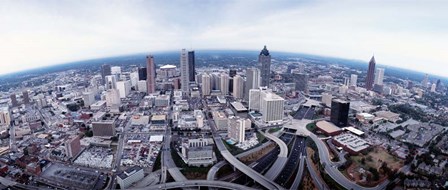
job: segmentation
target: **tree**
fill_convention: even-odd
[[[369,170],[369,172],[371,172],[373,176],[372,176],[374,181],[380,180],[379,179],[379,174],[378,170],[372,167],[370,167]]]

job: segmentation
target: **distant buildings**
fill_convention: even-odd
[[[206,73],[205,72],[202,76],[202,95],[205,96],[209,96],[211,91],[211,82],[210,75],[209,75]]]
[[[106,80],[105,81],[105,77],[112,74],[111,71],[111,66],[107,64],[105,64],[101,66],[101,72],[102,80],[102,84],[105,84]]]
[[[350,81],[350,86],[352,86],[357,87],[357,83],[358,75],[354,74],[351,74]]]
[[[14,93],[10,95],[10,99],[11,101],[12,107],[17,107],[19,105],[17,99],[17,97],[15,93]]]
[[[147,77],[147,93],[150,94],[155,92],[155,87],[156,73],[155,71],[156,69],[154,61],[154,57],[151,55],[150,55],[146,57],[147,65],[146,69]]]
[[[221,94],[224,95],[228,95],[229,93],[229,76],[225,73],[221,73],[220,78],[220,84]]]
[[[121,67],[119,66],[115,66],[111,67],[111,74],[113,75],[117,75],[121,74]]]
[[[125,98],[130,94],[131,88],[131,82],[128,80],[124,81],[119,81],[116,83],[120,98]]]
[[[293,76],[294,76],[295,88],[296,91],[301,91],[305,93],[308,93],[308,87],[309,75],[304,73],[294,73]]]
[[[181,80],[181,89],[184,94],[188,94],[189,90],[190,74],[189,70],[188,57],[188,52],[184,49],[181,50],[180,61]]]
[[[26,105],[30,104],[30,100],[29,93],[27,90],[25,92],[24,90],[22,94],[23,98],[23,103]]]
[[[383,85],[384,74],[385,70],[384,68],[380,68],[376,69],[374,84],[381,85]]]
[[[258,61],[259,63],[261,75],[261,86],[268,86],[269,88],[270,76],[271,56],[269,53],[269,52],[266,47],[267,46],[264,46],[259,55]],[[256,88],[255,86],[254,88]]]
[[[425,76],[423,80],[422,81],[422,87],[426,89],[427,88],[428,88],[429,79],[429,75],[427,74],[425,74]]]
[[[237,75],[233,77],[233,94],[234,98],[238,99],[242,99],[244,95],[244,82],[242,77],[238,75]]]
[[[350,106],[350,102],[345,101],[338,99],[334,99],[333,101],[332,99],[331,110],[331,118],[330,116],[331,122],[340,127],[344,127],[348,125],[348,117]]]
[[[366,89],[368,90],[372,90],[374,82],[375,74],[375,68],[376,64],[374,56],[372,56],[371,60],[370,60],[367,73],[366,84]]]
[[[189,77],[189,81],[191,82],[195,82],[195,74],[196,76],[195,67],[195,52],[193,51],[188,51],[188,63]]]
[[[126,189],[131,185],[136,182],[142,180],[144,177],[144,173],[142,168],[137,166],[135,166],[130,168],[129,168],[122,172],[117,175],[117,183],[119,184],[121,189]]]
[[[244,88],[244,94],[245,100],[248,100],[249,98],[249,93],[250,89],[258,89],[260,86],[260,70],[257,68],[250,68],[246,69],[246,83]]]

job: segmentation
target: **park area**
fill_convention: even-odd
[[[378,184],[386,179],[396,171],[400,169],[404,165],[404,161],[390,154],[384,149],[380,147],[374,147],[371,151],[366,154],[361,154],[357,156],[351,156],[352,163],[347,169],[344,173],[351,179],[362,185],[369,186],[374,186]]]

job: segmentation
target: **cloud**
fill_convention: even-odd
[[[440,1],[410,2],[370,1],[257,1],[253,0],[243,1],[232,0],[228,1],[184,1],[176,0],[171,2],[161,1],[42,1],[37,2],[23,1],[0,1],[0,8],[0,34],[0,56],[2,69],[0,73],[6,73],[41,66],[85,59],[163,50],[174,50],[183,48],[206,49],[246,49],[257,50],[266,44],[270,50],[308,53],[354,59],[368,60],[374,52],[379,63],[413,69],[435,74],[447,76],[443,68],[448,57],[444,51],[448,36],[448,15],[445,11],[448,7],[448,3]]]

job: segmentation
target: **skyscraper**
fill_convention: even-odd
[[[429,77],[428,74],[425,74],[425,76],[422,82],[422,86],[425,88],[428,88]]]
[[[14,107],[18,106],[18,104],[17,97],[15,93],[11,94],[10,96],[12,107]]]
[[[238,99],[242,99],[243,97],[244,90],[243,92],[243,90],[244,82],[242,77],[238,75],[237,75],[233,77],[233,94],[234,98]]]
[[[260,92],[260,112],[262,115],[262,121],[266,123],[275,123],[280,122],[283,120],[284,110],[284,99],[276,94],[272,92],[267,90],[264,90]]]
[[[116,82],[117,82],[116,77],[115,75],[109,75],[105,77],[105,82],[106,80],[105,87],[106,85],[106,90],[113,89],[117,89]]]
[[[189,83],[190,79],[189,74],[190,74],[189,70],[188,59],[188,52],[184,49],[181,50],[180,61],[181,79],[181,89],[184,94],[189,92]]]
[[[230,69],[229,72],[229,76],[232,77],[236,76],[237,72],[237,70],[235,69]]]
[[[372,90],[374,82],[375,74],[375,68],[376,62],[374,56],[372,56],[371,60],[370,60],[367,73],[366,84],[366,89],[368,90]]]
[[[383,85],[384,74],[385,70],[384,68],[380,68],[376,69],[374,84],[381,85]]]
[[[248,68],[246,71],[246,83],[244,93],[244,97],[247,101],[249,98],[249,93],[250,89],[258,89],[260,86],[260,70],[257,68]]]
[[[207,96],[210,95],[211,89],[211,82],[210,75],[209,75],[206,73],[205,72],[202,76],[202,94],[203,96]]]
[[[349,102],[338,99],[333,99],[331,105],[331,116],[330,118],[331,122],[340,127],[344,127],[348,125],[348,117],[350,104]]]
[[[271,57],[268,50],[267,49],[265,45],[262,51],[261,49],[261,51],[259,55],[259,60],[258,58],[261,74],[261,86],[268,86],[269,88],[270,75]]]
[[[103,64],[101,67],[102,85],[103,83],[103,86],[106,82],[105,77],[109,75],[111,75],[111,66],[107,64]]]
[[[229,76],[225,73],[221,73],[220,78],[220,82],[221,88],[220,86],[221,94],[224,95],[228,95],[229,91]]]
[[[301,91],[305,93],[308,93],[308,87],[309,75],[304,73],[294,73],[293,76],[294,76],[295,88],[296,91]]]
[[[350,82],[350,86],[355,86],[356,88],[357,84],[358,75],[354,74],[351,74]]]
[[[145,80],[146,82],[147,78],[147,68],[143,67],[144,68],[139,68],[138,71],[139,77],[138,75],[139,80]]]
[[[30,103],[29,92],[26,90],[22,92],[23,99],[23,103],[25,104],[29,104]]]
[[[189,76],[189,81],[191,82],[195,82],[195,74],[196,76],[195,69],[195,52],[193,51],[188,51],[188,60]]]
[[[156,75],[155,68],[154,57],[151,55],[150,55],[146,57],[147,61],[146,74],[147,72],[147,93],[150,94],[155,92],[155,85]]]

